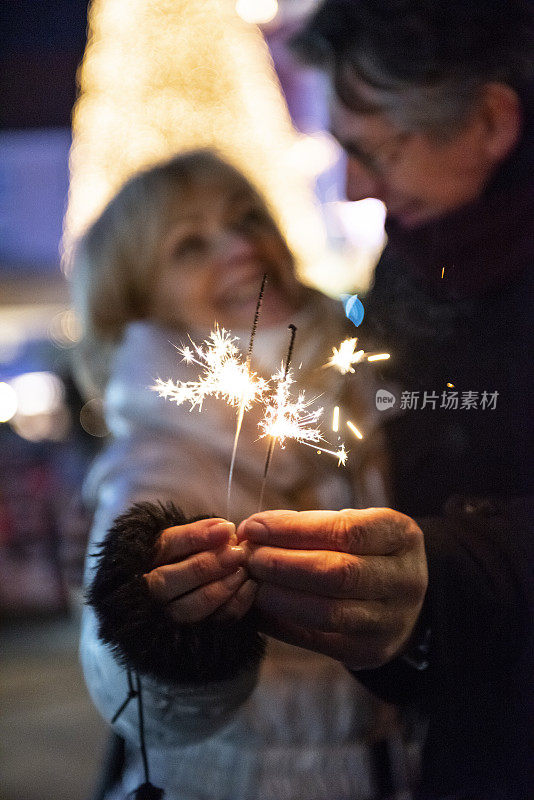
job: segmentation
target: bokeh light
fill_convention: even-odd
[[[61,441],[65,439],[68,434],[71,427],[71,416],[66,406],[60,406],[55,412],[51,413],[34,414],[27,416],[17,413],[13,418],[10,423],[14,431],[22,438],[32,442],[38,442],[46,440],[53,441]]]
[[[79,339],[81,334],[80,325],[73,309],[69,308],[57,313],[50,322],[48,333],[50,338],[56,346],[64,349],[73,347]]]
[[[386,212],[385,206],[381,201],[371,198],[353,202],[337,202],[336,210],[343,227],[343,231],[348,240],[357,246],[371,248],[383,248],[385,234],[384,227]]]
[[[71,416],[65,401],[65,389],[62,380],[52,372],[26,372],[9,380],[8,386],[12,393],[11,398],[15,398],[15,411],[8,420],[14,431],[21,437],[32,442],[37,442],[45,440],[61,441],[68,435],[71,425]],[[4,397],[8,397],[4,389]]]
[[[8,422],[16,413],[18,405],[16,392],[8,383],[0,382],[0,423]]]
[[[93,398],[85,403],[80,412],[80,423],[83,429],[91,436],[99,438],[105,437],[109,432],[106,426],[104,414],[103,403],[101,399],[97,398]]]
[[[29,372],[11,379],[10,384],[16,395],[17,401],[17,416],[31,416],[54,413],[59,409],[64,399],[64,389],[62,381],[54,373],[44,372]]]
[[[236,11],[241,18],[246,22],[260,25],[268,23],[274,19],[278,11],[278,4],[277,0],[237,0],[235,5]]]
[[[333,166],[339,158],[339,148],[331,136],[325,132],[317,132],[313,134],[302,134],[297,137],[288,154],[288,163],[304,175],[310,178],[314,178]]]
[[[72,241],[80,234],[127,178],[139,169],[177,153],[201,146],[214,146],[240,168],[266,196],[300,263],[320,260],[325,244],[322,218],[314,203],[310,180],[290,164],[290,151],[297,139],[273,66],[268,48],[258,27],[245,22],[236,12],[234,0],[93,0],[89,9],[87,46],[80,74],[80,95],[73,114],[73,144],[70,157],[71,182],[64,234],[65,264]]]

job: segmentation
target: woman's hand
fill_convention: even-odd
[[[219,620],[241,619],[251,607],[256,591],[256,583],[248,578],[244,567],[247,557],[246,548],[238,545],[234,524],[220,518],[212,518],[165,529],[158,540],[156,556],[152,570],[144,575],[152,594],[167,606],[172,617],[180,624],[191,624],[196,623],[212,615]]]
[[[352,669],[369,669],[381,666],[402,652],[409,640],[420,614],[428,582],[428,574],[423,533],[414,520],[392,509],[373,508],[360,510],[294,512],[281,510],[256,514],[240,524],[238,533],[240,540],[248,539],[250,550],[248,572],[261,584],[254,602],[263,619],[261,630],[268,634],[305,648],[318,651],[337,659]]]

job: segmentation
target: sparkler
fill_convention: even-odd
[[[265,419],[272,419],[272,423],[276,414],[269,414],[269,408],[280,408],[283,398],[288,387],[288,373],[293,351],[295,337],[297,329],[295,325],[291,324],[287,327],[291,332],[289,345],[284,372],[280,371],[275,377],[275,381],[278,377],[277,388],[275,395],[275,402],[273,406],[268,405],[266,410]],[[263,429],[264,435],[270,435],[270,440],[264,468],[258,511],[261,511],[267,475],[277,437],[274,426],[271,430],[267,424]],[[259,426],[262,427],[262,422]]]
[[[333,354],[328,362],[323,367],[335,367],[343,374],[354,373],[353,364],[359,363],[365,356],[364,350],[356,350],[358,338],[348,338],[340,343],[339,348],[332,347]]]
[[[343,443],[337,451],[317,446],[323,442],[327,443],[318,424],[323,412],[323,408],[309,410],[314,400],[306,400],[304,392],[300,391],[295,401],[291,399],[290,386],[294,382],[289,371],[296,332],[295,325],[289,325],[291,336],[285,366],[272,379],[275,383],[275,391],[266,402],[264,417],[259,424],[261,431],[260,438],[270,437],[269,446],[266,458],[259,503],[259,511],[262,507],[267,475],[276,442],[283,448],[286,439],[293,439],[299,443],[337,457],[339,465],[345,465],[348,456]]]
[[[197,364],[203,370],[197,381],[178,381],[157,379],[152,389],[162,397],[178,404],[189,403],[191,412],[196,407],[200,413],[205,399],[210,396],[223,399],[230,405],[238,408],[237,420],[229,473],[227,493],[227,518],[229,518],[231,489],[239,437],[245,412],[257,401],[265,402],[265,414],[259,426],[263,432],[259,438],[269,436],[270,440],[264,470],[260,498],[260,510],[262,506],[267,476],[276,442],[283,448],[286,439],[293,439],[299,443],[336,457],[339,465],[345,465],[348,455],[343,443],[338,450],[322,448],[321,443],[328,444],[317,424],[324,409],[309,410],[314,400],[306,400],[304,392],[300,392],[295,400],[291,398],[290,386],[294,382],[289,371],[297,328],[293,324],[289,325],[291,336],[285,364],[278,373],[271,377],[276,389],[266,396],[271,383],[250,370],[253,347],[267,276],[264,274],[255,313],[247,355],[244,359],[236,344],[238,340],[218,324],[201,346],[190,340],[190,345],[177,348],[186,364]]]
[[[230,519],[230,505],[231,489],[238,443],[244,415],[246,408],[246,397],[244,394],[240,405],[238,415],[229,472],[227,491],[227,513],[226,518]],[[250,368],[254,340],[256,332],[267,277],[267,273],[264,273],[255,311],[246,362],[246,368],[249,378],[251,377]]]
[[[219,329],[218,324],[201,346],[191,341],[191,346],[177,348],[185,362],[189,364],[194,363],[203,368],[203,372],[197,381],[178,381],[157,379],[153,389],[158,392],[159,396],[175,402],[179,405],[189,401],[192,410],[197,407],[200,412],[205,399],[210,396],[221,397],[232,407],[243,405],[245,410],[249,409],[254,401],[262,398],[268,386],[268,382],[251,371],[241,355],[235,343],[237,339],[224,329]]]
[[[363,349],[358,350],[357,345],[358,339],[355,337],[346,339],[340,343],[339,348],[332,347],[332,355],[327,363],[322,368],[334,367],[342,374],[353,373],[355,372],[353,365],[360,363],[364,360],[371,362],[381,360],[385,360],[390,358],[390,354],[386,353],[374,354],[366,353]]]
[[[250,370],[250,366],[254,341],[267,277],[264,273],[254,316],[246,361],[244,361],[235,343],[237,339],[217,326],[202,346],[196,345],[191,339],[191,346],[177,348],[186,364],[196,364],[203,368],[203,372],[197,381],[164,381],[158,378],[153,389],[159,392],[159,396],[173,401],[180,405],[185,402],[189,402],[192,410],[197,407],[200,412],[207,396],[225,399],[230,406],[238,406],[237,421],[229,472],[227,492],[227,518],[230,518],[230,501],[232,481],[239,438],[245,411],[249,410],[253,402],[262,399],[270,383]]]
[[[349,455],[348,451],[346,451],[344,443],[342,443],[338,450],[332,450],[323,448],[317,449],[317,453],[320,454],[325,453],[333,456],[337,458],[338,462],[338,466],[345,466]],[[302,442],[300,443],[307,444],[306,442]],[[307,446],[313,447],[313,445],[309,445]]]

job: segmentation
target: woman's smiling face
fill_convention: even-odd
[[[291,255],[261,201],[246,185],[234,184],[227,177],[200,181],[185,194],[161,242],[152,288],[151,316],[172,327],[211,328],[215,322],[228,328],[248,328],[252,323],[263,273],[268,275],[262,307],[262,324],[271,325],[286,320],[299,306],[299,287],[294,276]]]

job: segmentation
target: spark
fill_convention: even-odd
[[[345,448],[344,442],[342,443],[339,449],[336,453],[338,460],[338,466],[345,466],[347,461],[348,456],[348,452]]]
[[[276,388],[272,394],[265,402],[264,416],[258,425],[261,431],[260,438],[271,437],[271,441],[277,441],[283,450],[287,439],[292,439],[299,443],[328,454],[337,457],[339,465],[345,465],[348,454],[343,443],[337,451],[320,446],[322,442],[329,445],[319,426],[319,421],[323,414],[323,407],[310,410],[317,397],[307,401],[304,391],[300,391],[294,400],[291,396],[291,385],[294,381],[289,371],[286,375],[282,369],[271,378]]]
[[[276,388],[265,404],[264,416],[259,425],[262,432],[260,438],[269,436],[277,440],[283,449],[286,438],[293,439],[301,443],[316,444],[325,440],[320,429],[317,424],[323,413],[323,408],[308,411],[314,400],[306,400],[304,391],[300,391],[296,399],[291,398],[290,386],[294,382],[290,373],[285,374],[282,368],[278,373],[272,376]]]
[[[210,396],[223,399],[231,406],[242,406],[243,410],[249,410],[253,402],[262,399],[268,387],[268,381],[251,372],[247,360],[242,357],[235,343],[239,340],[223,328],[217,327],[200,346],[191,341],[191,346],[177,348],[184,362],[200,366],[203,371],[197,381],[178,381],[157,379],[153,389],[158,392],[160,397],[171,400],[179,405],[189,401],[191,410],[197,407],[200,412],[205,399]]]
[[[259,505],[258,511],[261,511],[262,507],[268,472],[277,439],[271,434],[265,462],[260,494]],[[285,366],[283,363],[280,373],[280,382],[287,383],[289,376],[289,367],[291,362],[297,328],[292,322],[288,327],[290,334],[290,341]]]
[[[379,354],[370,355],[367,357],[367,361],[372,362],[382,360],[386,360],[390,358],[390,354],[388,353],[383,353]]]
[[[183,357],[183,360],[188,364],[193,362],[194,358],[193,352],[190,347],[185,346],[187,347],[183,347],[180,351]]]
[[[317,450],[318,455],[325,453],[337,457],[338,461],[338,466],[345,466],[347,461],[348,455],[348,451],[346,451],[344,443],[342,443],[337,451],[323,448]],[[315,446],[310,444],[310,448]],[[304,442],[303,444],[308,444]]]
[[[445,270],[445,267],[443,267],[442,270],[441,278],[443,279]]]
[[[348,420],[346,424],[355,436],[359,439],[363,439],[363,435],[362,434],[350,420]]]
[[[259,505],[261,511],[267,475],[276,442],[283,448],[286,439],[290,438],[300,443],[316,449],[318,444],[326,441],[318,424],[323,412],[323,408],[308,410],[317,398],[307,401],[303,391],[299,392],[297,399],[292,401],[290,387],[294,381],[289,370],[295,341],[296,327],[290,323],[291,337],[286,361],[272,378],[276,388],[265,403],[264,416],[258,425],[262,431],[260,438],[269,436],[270,440],[265,466]],[[346,463],[347,455],[343,443],[338,451],[328,450],[324,451],[338,458],[338,466]]]
[[[452,388],[454,388],[454,384],[449,382],[447,382],[447,387]]]
[[[340,411],[339,406],[335,406],[333,412],[332,428],[333,432],[338,432],[339,430],[339,417]]]
[[[332,350],[333,354],[330,359],[323,367],[334,367],[338,369],[341,374],[354,373],[355,371],[352,365],[361,362],[365,355],[364,350],[356,350],[358,338],[346,338],[339,346],[339,348],[333,347]]]
[[[323,368],[332,367],[336,368],[341,374],[355,373],[354,365],[360,363],[364,360],[371,362],[389,359],[390,353],[369,354],[362,349],[357,349],[358,338],[354,337],[346,339],[340,343],[339,348],[332,347],[332,355]]]

